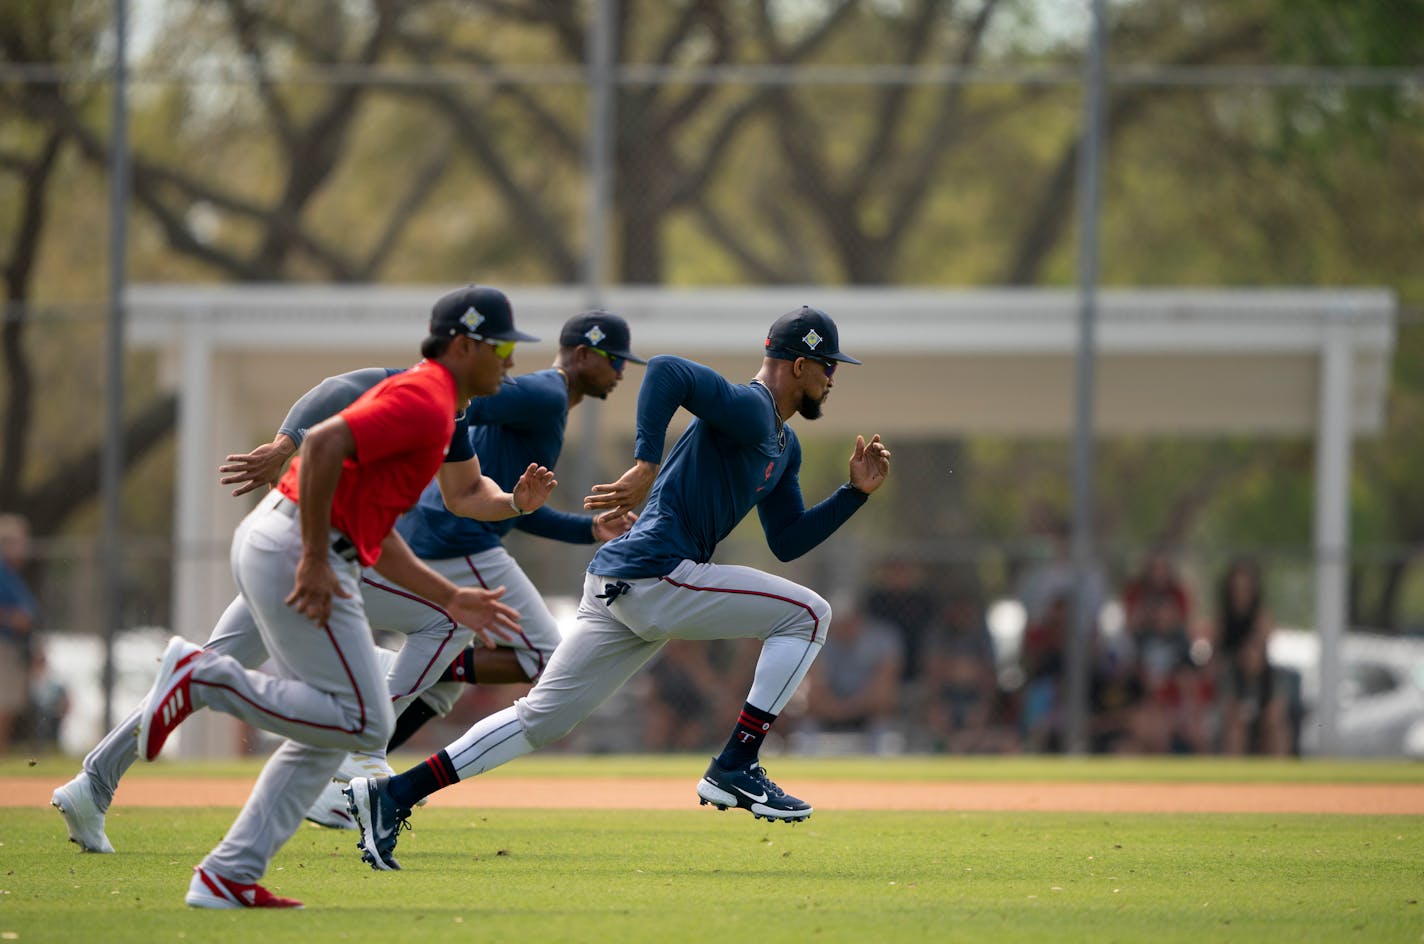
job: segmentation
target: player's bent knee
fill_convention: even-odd
[[[802,625],[797,627],[798,631],[811,641],[824,643],[827,639],[832,621],[832,606],[826,599],[806,589],[806,617]]]
[[[559,740],[569,734],[583,718],[570,717],[567,712],[558,715],[542,714],[535,710],[530,710],[524,699],[516,703],[517,715],[525,737],[536,750],[542,748]]]
[[[464,684],[456,681],[445,681],[434,684],[419,696],[419,700],[438,716],[447,716],[453,708],[464,690]]]
[[[395,726],[395,716],[390,703],[385,701],[367,707],[367,714],[364,725],[355,732],[356,745],[353,749],[359,751],[383,751],[392,736]]]

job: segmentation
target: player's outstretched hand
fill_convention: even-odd
[[[295,443],[284,434],[279,434],[273,441],[259,446],[249,453],[228,455],[224,464],[219,466],[219,472],[224,474],[220,480],[220,484],[240,486],[231,491],[235,498],[263,486],[270,486],[277,481],[288,459],[296,450]]]
[[[611,517],[604,515],[597,516],[593,519],[592,531],[595,541],[600,542],[609,540],[629,531],[637,519],[636,513],[630,511],[616,516]]]
[[[634,510],[645,501],[657,476],[659,465],[648,461],[639,460],[614,483],[592,486],[592,493],[584,498],[584,509],[599,512],[598,518],[606,520],[615,518]]]
[[[505,591],[504,586],[491,589],[461,587],[446,605],[447,612],[460,624],[473,629],[484,648],[496,648],[495,636],[508,640],[514,639],[519,629],[519,612],[512,607],[499,601]]]
[[[557,483],[554,472],[536,463],[530,463],[515,485],[511,493],[520,509],[527,513],[540,507],[546,502]]]
[[[850,483],[859,490],[867,494],[872,493],[884,483],[889,471],[891,453],[880,440],[879,434],[874,434],[868,444],[862,436],[857,436],[856,446],[849,463]]]
[[[350,593],[341,586],[334,572],[325,558],[310,558],[304,555],[300,559],[296,570],[293,589],[285,599],[285,603],[319,626],[324,626],[330,617],[333,596],[349,597]]]

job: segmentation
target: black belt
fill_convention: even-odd
[[[340,534],[331,543],[331,551],[345,561],[354,562],[359,558],[358,551],[353,542],[344,534]],[[274,504],[274,509],[294,520],[297,516],[297,503],[281,495]]]

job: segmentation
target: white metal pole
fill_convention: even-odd
[[[1317,714],[1321,752],[1327,756],[1339,754],[1339,693],[1341,677],[1341,644],[1348,620],[1348,587],[1350,534],[1349,505],[1352,447],[1353,359],[1351,312],[1341,310],[1330,314],[1324,327],[1319,396],[1319,427],[1316,439],[1315,510],[1314,515],[1315,622],[1320,644],[1319,683]]]
[[[115,0],[115,51],[109,155],[109,233],[108,328],[106,346],[105,403],[105,433],[101,464],[102,523],[101,528],[102,616],[104,632],[104,659],[102,679],[104,698],[102,717],[104,730],[112,725],[111,703],[114,684],[113,646],[123,620],[123,558],[120,533],[122,527],[121,510],[124,459],[123,424],[123,356],[125,327],[124,290],[126,279],[126,229],[128,198],[127,56],[128,0]]]
[[[1075,754],[1088,750],[1088,706],[1090,659],[1096,631],[1097,613],[1091,610],[1090,580],[1096,555],[1093,528],[1095,509],[1093,490],[1094,478],[1096,323],[1098,315],[1098,233],[1102,151],[1105,126],[1105,13],[1103,0],[1093,0],[1091,34],[1085,71],[1084,114],[1078,162],[1079,244],[1079,335],[1076,366],[1073,478],[1072,557],[1076,588],[1065,665],[1066,749]]]

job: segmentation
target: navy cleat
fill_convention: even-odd
[[[344,791],[348,810],[361,834],[356,848],[363,850],[361,858],[375,870],[398,870],[402,867],[393,855],[399,830],[411,828],[408,819],[412,810],[399,806],[391,797],[388,789],[389,777],[369,778],[357,777],[352,779]]]
[[[749,766],[731,770],[723,770],[714,758],[696,789],[702,805],[710,804],[721,810],[732,808],[746,809],[757,819],[797,822],[809,818],[813,811],[809,804],[784,792],[771,780],[759,762],[754,761]]]

